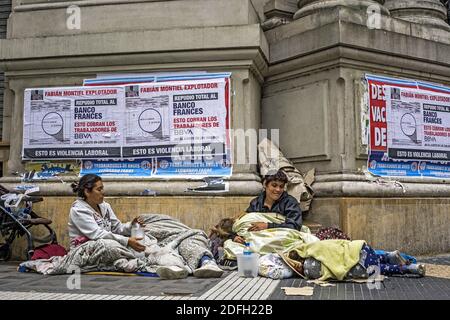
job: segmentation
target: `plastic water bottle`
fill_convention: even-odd
[[[135,237],[137,240],[141,240],[138,242],[144,245],[144,231],[141,227],[139,223],[136,223],[132,225],[131,233],[131,237]]]
[[[249,242],[245,242],[245,246],[243,252],[244,255],[251,255],[252,253],[252,251],[250,247],[250,243]]]
[[[218,261],[222,260],[224,255],[224,248],[220,246],[217,248],[218,252]]]
[[[250,244],[249,242],[245,242],[245,246],[243,252],[243,259],[244,257],[243,263],[244,261],[243,271],[244,277],[253,277],[253,271],[252,262],[254,258],[254,256],[250,246]]]
[[[139,224],[138,223],[134,223],[133,225],[132,223],[131,232],[131,237],[136,237],[137,231],[139,227]]]
[[[133,237],[137,239],[140,244],[145,245],[144,240],[145,235],[144,230],[140,225],[139,223],[136,223],[132,225],[131,232],[131,237]],[[135,254],[137,258],[141,258],[145,257],[145,253],[143,252],[136,252],[136,254]]]

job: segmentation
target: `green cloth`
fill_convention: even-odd
[[[292,245],[286,252],[296,251],[300,257],[305,258],[312,257],[321,262],[321,272],[322,276],[319,280],[335,279],[339,280],[343,280],[350,269],[358,263],[360,259],[360,252],[366,241],[360,240],[350,241],[348,240],[324,240],[319,242],[309,243],[297,243]]]
[[[305,226],[302,226],[302,231],[286,228],[277,228],[267,229],[259,231],[249,232],[248,229],[253,222],[262,222],[281,223],[285,221],[283,216],[270,213],[264,213],[252,212],[244,215],[233,224],[233,232],[244,238],[246,242],[250,242],[251,250],[262,255],[270,253],[274,253],[285,250],[297,242],[304,243],[319,241],[319,239],[310,233],[310,229]],[[244,245],[228,240],[224,244],[224,254],[226,259],[236,259],[236,255],[243,253]]]

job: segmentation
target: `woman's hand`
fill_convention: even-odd
[[[266,229],[268,229],[268,223],[262,222],[255,222],[254,224],[253,222],[248,230],[249,231],[258,231]]]
[[[139,217],[135,217],[132,221],[131,224],[135,224],[136,222],[140,224],[142,226],[146,225],[145,224],[145,223],[142,217],[141,216],[137,216]]]
[[[233,242],[238,242],[236,243],[244,244],[245,242],[244,238],[240,236],[236,236],[233,238]]]
[[[138,239],[134,237],[130,237],[128,240],[128,246],[129,246],[133,249],[138,252],[141,252],[145,250],[145,246],[140,243],[139,241],[143,240],[142,239]]]

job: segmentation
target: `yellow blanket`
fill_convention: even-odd
[[[262,254],[274,253],[285,250],[297,242],[304,243],[309,243],[319,241],[319,239],[310,233],[310,229],[303,225],[301,231],[287,228],[279,228],[267,229],[259,231],[249,232],[248,229],[253,222],[264,222],[281,223],[285,221],[283,216],[270,213],[260,213],[255,212],[251,213],[247,213],[235,222],[233,226],[233,231],[242,237],[251,244],[251,249],[255,252]],[[242,254],[244,246],[231,240],[227,240],[224,244],[224,250],[225,258],[231,259],[235,259],[237,254]]]
[[[343,280],[345,276],[351,268],[359,262],[360,258],[360,252],[366,241],[360,240],[351,241],[347,240],[324,240],[319,242],[309,243],[297,243],[292,245],[286,252],[296,251],[302,258],[312,257],[321,262],[321,272],[322,276],[319,280],[335,279],[339,280]]]

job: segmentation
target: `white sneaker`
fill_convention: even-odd
[[[169,280],[180,279],[186,278],[189,274],[188,270],[184,268],[181,268],[177,266],[162,266],[157,268],[156,272],[161,279],[165,279]]]
[[[215,262],[211,261],[209,261],[199,268],[195,270],[194,269],[193,275],[194,277],[203,278],[219,278],[223,275],[223,270],[219,268]]]

